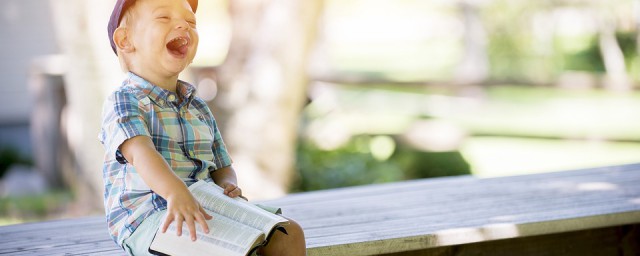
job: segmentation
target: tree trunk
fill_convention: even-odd
[[[640,67],[640,0],[637,0],[635,6],[635,26],[636,32],[635,30],[636,36],[636,67]],[[635,82],[637,82],[640,78],[640,77],[636,71],[635,76]]]
[[[488,79],[489,67],[489,61],[487,51],[487,36],[482,21],[479,16],[479,9],[478,4],[468,0],[463,0],[458,3],[463,20],[465,30],[464,35],[464,52],[461,60],[456,70],[454,81],[461,84],[468,84],[481,83]]]
[[[117,59],[110,48],[106,33],[106,24],[110,14],[110,11],[116,0],[102,1],[70,0],[50,0],[59,48],[65,56],[67,65],[64,77],[67,105],[62,114],[61,120],[72,156],[73,161],[65,172],[72,172],[76,176],[71,180],[66,180],[73,188],[81,204],[91,210],[102,209],[103,196],[102,165],[104,151],[97,138],[101,124],[102,102],[110,89],[120,84],[123,76],[119,68]]]
[[[297,137],[297,130],[301,111],[306,99],[306,90],[308,82],[307,65],[310,50],[315,38],[323,1],[273,0],[260,1],[250,0],[235,0],[229,1],[233,32],[228,57],[218,70],[219,90],[218,97],[210,104],[221,125],[221,130],[234,161],[234,165],[239,177],[239,182],[245,194],[251,198],[274,198],[285,194],[292,179]]]
[[[611,16],[606,18],[600,19],[599,44],[601,56],[602,56],[606,72],[605,83],[604,81],[605,88],[614,91],[619,91],[626,92],[631,90],[631,82],[627,73],[624,55],[616,38],[616,29],[615,20]]]

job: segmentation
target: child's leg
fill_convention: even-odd
[[[166,210],[162,210],[164,211],[157,212],[146,218],[134,232],[131,236],[123,241],[123,246],[128,255],[133,255],[137,256],[144,255],[152,255],[148,250],[157,230],[160,226],[163,220],[162,217],[164,217]]]
[[[289,220],[290,224],[286,226],[287,235],[281,232],[275,232],[268,245],[258,251],[258,255],[273,256],[302,256],[306,255],[306,245],[303,231],[300,225],[291,219],[287,218]]]

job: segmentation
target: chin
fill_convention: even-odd
[[[166,69],[172,76],[174,75],[178,75],[187,68],[188,65],[183,65],[185,66],[179,66],[167,67]]]
[[[168,58],[165,64],[164,65],[166,70],[173,73],[179,73],[185,70],[189,65],[192,62],[191,59],[183,58],[185,59],[179,59],[171,58],[172,57]]]

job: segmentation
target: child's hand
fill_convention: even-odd
[[[224,190],[224,194],[232,198],[234,198],[239,196],[243,198],[241,190],[235,183],[227,181],[226,182],[222,182],[219,184]]]
[[[182,228],[183,222],[186,222],[192,242],[196,240],[196,231],[195,222],[199,223],[205,233],[209,234],[209,229],[205,220],[213,219],[196,200],[188,190],[185,192],[180,192],[173,194],[167,198],[167,215],[162,228],[162,233],[166,232],[169,224],[175,220],[177,227],[177,235],[182,236]]]
[[[217,185],[224,189],[224,194],[232,198],[240,197],[247,200],[242,194],[241,189],[237,185],[237,180],[235,172],[231,166],[227,166],[210,172],[211,177]]]
[[[192,240],[197,240],[195,222],[199,223],[205,233],[209,233],[209,229],[205,220],[213,218],[209,216],[195,199],[188,189],[186,185],[173,171],[162,155],[157,151],[150,137],[144,136],[136,136],[125,141],[120,148],[123,155],[136,169],[146,184],[159,195],[167,200],[167,215],[161,230],[164,234],[171,222],[176,221],[178,237],[182,234],[182,228],[183,222],[186,222]]]

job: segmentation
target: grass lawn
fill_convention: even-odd
[[[72,201],[73,197],[70,191],[48,191],[43,194],[39,194],[19,196],[0,197],[0,226],[5,225],[15,224],[33,221],[38,221],[50,218],[64,213],[66,209]]]
[[[619,94],[598,90],[573,90],[544,87],[516,86],[499,86],[481,87],[474,95],[466,96],[444,91],[437,91],[426,88],[411,91],[406,87],[381,85],[372,89],[364,86],[338,86],[333,99],[319,97],[309,108],[317,114],[312,115],[313,121],[338,123],[353,134],[401,134],[414,122],[420,120],[438,120],[451,124],[468,134],[458,148],[471,167],[473,174],[484,177],[525,174],[640,162],[640,117],[640,92]]]
[[[530,139],[497,137],[473,137],[466,140],[461,150],[464,157],[471,165],[473,174],[482,177],[489,177],[515,175],[565,170],[640,162],[640,143],[609,142],[599,141]]]

